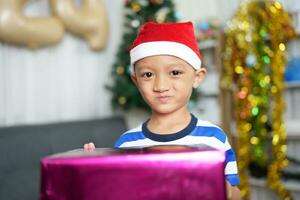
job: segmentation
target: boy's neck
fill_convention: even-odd
[[[153,112],[149,121],[147,125],[147,128],[152,132],[158,134],[166,134],[175,133],[180,131],[183,129],[190,123],[191,119],[191,115],[187,108],[183,110],[172,113],[166,114],[157,113]]]

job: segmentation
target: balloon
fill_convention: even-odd
[[[25,46],[32,48],[44,47],[45,46],[52,45],[59,42],[63,37],[64,33],[64,29],[63,25],[60,20],[55,17],[33,17],[25,16],[22,12],[24,7],[28,0],[0,0],[0,40],[5,42],[12,43]]]
[[[99,0],[82,0],[81,7],[77,7],[72,0],[51,0],[51,5],[53,13],[61,19],[67,30],[79,36],[84,38],[89,44],[92,49],[96,50],[100,50],[104,48],[107,44],[108,30],[108,20],[106,12],[103,3]]]

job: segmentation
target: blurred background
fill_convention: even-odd
[[[38,162],[41,157],[69,149],[80,148],[84,142],[95,141],[99,147],[112,145],[114,140],[125,130],[136,126],[149,116],[149,110],[130,81],[129,60],[127,51],[141,24],[150,20],[159,22],[178,21],[192,21],[203,58],[203,64],[208,70],[208,76],[202,85],[196,90],[190,103],[191,110],[198,118],[211,121],[220,126],[226,131],[237,154],[241,179],[241,189],[244,199],[300,199],[300,92],[300,2],[296,0],[269,1],[249,0],[206,1],[202,0],[81,0],[68,1],[24,0],[0,0],[0,144],[1,148],[0,165],[1,169],[0,194],[1,199],[33,199],[37,197],[38,185]],[[24,166],[29,164],[35,181],[27,177],[29,173]],[[27,189],[17,188],[32,182],[37,182]]]

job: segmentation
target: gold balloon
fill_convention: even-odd
[[[0,40],[6,42],[29,47],[34,48],[42,47],[55,44],[59,42],[63,38],[64,32],[64,28],[62,23],[55,17],[32,17],[26,16],[22,13],[24,7],[28,0],[0,0]]]
[[[84,38],[89,44],[92,49],[96,50],[100,50],[104,48],[107,44],[108,32],[108,21],[107,14],[104,7],[103,3],[99,0],[82,0],[81,7],[77,7],[72,0],[51,0],[51,5],[53,13],[61,19],[67,30],[79,36]]]

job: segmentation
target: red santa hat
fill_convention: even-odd
[[[135,62],[141,59],[149,56],[160,55],[171,55],[180,58],[188,63],[195,69],[199,69],[201,66],[201,59],[202,59],[196,40],[194,33],[193,25],[191,22],[171,23],[164,23],[146,22],[141,28],[139,32],[137,37],[131,46],[130,51],[131,65],[133,66]]]

